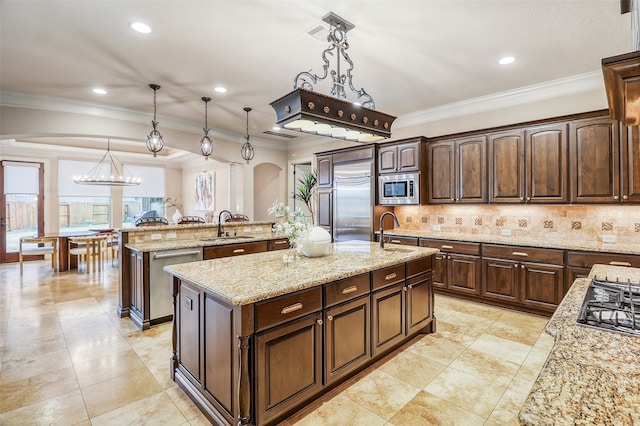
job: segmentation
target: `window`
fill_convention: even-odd
[[[81,174],[95,166],[95,162],[68,160],[59,160],[58,165],[59,224],[60,233],[71,231],[80,231],[92,229],[106,229],[111,228],[111,186],[84,185],[73,183],[73,174]]]
[[[136,219],[143,214],[164,217],[165,213],[164,201],[165,197],[165,167],[134,165],[125,165],[128,172],[137,177],[141,177],[141,184],[136,186],[127,186],[123,187],[122,195],[123,227],[133,227]]]

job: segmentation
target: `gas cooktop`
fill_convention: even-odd
[[[577,323],[602,329],[640,336],[640,283],[612,281],[594,278],[590,284],[584,299],[580,313],[577,319]]]

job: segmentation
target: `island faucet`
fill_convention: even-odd
[[[217,236],[220,237],[223,235],[223,229],[221,220],[222,216],[222,214],[226,212],[227,214],[228,212],[229,216],[232,216],[232,213],[230,211],[226,210],[221,210],[219,214],[218,219]]]
[[[399,222],[396,216],[393,212],[389,211],[385,211],[380,217],[380,231],[379,229],[380,237],[380,248],[384,249],[384,236],[383,223],[384,217],[388,214],[392,216],[395,222],[395,226],[399,228],[400,226]]]

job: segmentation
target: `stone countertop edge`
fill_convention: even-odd
[[[575,323],[591,279],[597,277],[640,283],[640,268],[634,268],[605,265],[594,265],[588,278],[576,279],[569,291],[546,326],[546,332],[555,338],[554,345],[519,414],[520,424],[525,425],[564,425],[585,424],[640,425],[640,337],[621,333],[601,330]]]
[[[438,252],[437,249],[414,247],[410,249],[396,244],[387,244],[387,248],[400,249],[396,251],[381,250],[377,243],[359,241],[335,243],[331,245],[327,256],[312,258],[302,257],[289,263],[284,262],[283,256],[289,254],[287,250],[282,250],[172,265],[164,268],[166,272],[199,286],[208,292],[233,305],[245,305],[310,288],[326,283],[346,278],[370,271],[429,256]]]
[[[478,234],[454,233],[396,229],[384,230],[384,236],[412,237],[469,242],[524,246],[557,249],[583,251],[589,251],[611,253],[640,255],[640,244],[612,243],[603,243],[596,241],[570,241],[553,238],[528,238]],[[379,234],[379,230],[374,233]]]
[[[177,224],[173,223],[168,225],[135,227],[127,228],[119,228],[118,231],[125,233],[130,233],[130,234],[148,231],[185,229],[202,228],[217,228],[218,224],[217,223],[187,224]],[[222,227],[261,226],[271,226],[277,221],[257,221],[253,222],[224,222]]]
[[[232,237],[217,238],[215,237],[199,239],[195,238],[187,239],[175,239],[138,243],[126,243],[125,247],[134,251],[141,252],[145,252],[202,247],[230,245],[230,244],[249,243],[282,239],[286,237],[273,234],[269,236],[250,236],[234,238]]]

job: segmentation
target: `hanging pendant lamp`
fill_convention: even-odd
[[[253,147],[250,142],[249,129],[249,112],[253,109],[249,107],[245,107],[244,110],[247,116],[246,121],[246,137],[245,135],[246,142],[242,146],[241,151],[241,155],[248,165],[249,161],[253,159],[255,155],[255,151]]]
[[[156,93],[160,88],[160,86],[156,84],[149,84],[149,87],[154,91],[153,108],[153,118],[152,123],[153,129],[148,135],[146,144],[149,151],[152,152],[154,157],[162,150],[164,144],[162,135],[156,128],[158,124],[156,117]]]
[[[203,129],[204,135],[200,142],[200,151],[205,158],[206,161],[213,152],[213,143],[212,139],[208,135],[209,130],[207,123],[207,118],[208,110],[207,105],[212,99],[208,97],[203,97],[201,98],[205,105],[205,124]]]

